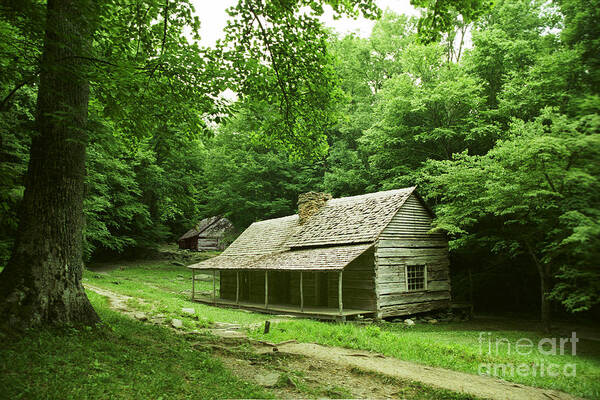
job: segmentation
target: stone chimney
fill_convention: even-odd
[[[300,194],[298,200],[298,207],[299,223],[304,224],[310,217],[318,212],[326,203],[326,202],[332,198],[331,194],[311,191],[306,193]]]

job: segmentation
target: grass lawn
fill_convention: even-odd
[[[89,292],[92,303],[107,326],[81,331],[73,329],[32,331],[17,339],[0,338],[0,397],[10,399],[173,399],[204,398],[268,398],[273,396],[257,386],[236,378],[218,361],[205,352],[195,350],[185,338],[166,328],[138,322],[108,309],[106,298]]]
[[[104,323],[97,328],[71,329],[47,329],[30,331],[19,337],[7,337],[0,333],[0,398],[15,399],[152,399],[273,398],[275,393],[237,377],[200,344],[218,343],[220,339],[207,335],[180,335],[167,328],[134,320],[110,309],[107,298],[88,290],[88,296]],[[184,286],[180,282],[181,268],[158,263],[149,263],[122,271],[117,269],[109,273],[86,272],[86,281],[129,295],[141,294],[145,296],[130,305],[149,314],[161,312],[171,317],[186,318],[179,315],[181,306],[189,307],[191,303],[173,294]],[[310,398],[346,398],[352,394],[345,387],[325,382],[309,385],[304,382],[304,372],[291,369],[280,376],[276,388],[286,388],[292,380],[297,394]],[[428,387],[415,382],[410,382],[374,375],[366,371],[351,372],[394,385],[402,397],[421,400],[447,399],[468,400],[471,396]],[[231,320],[246,324],[265,320],[268,316],[191,304],[204,311],[204,323],[191,319],[185,321],[188,329],[204,325],[210,320]],[[227,348],[239,359],[247,359],[255,363],[268,366],[272,363],[271,354],[257,355],[243,345]]]
[[[321,322],[309,320],[290,320],[273,324],[270,334],[264,335],[261,328],[250,329],[249,336],[275,342],[291,339],[322,344],[369,350],[405,360],[477,374],[479,370],[494,374],[492,367],[488,368],[485,364],[490,363],[517,367],[522,364],[530,368],[523,376],[516,374],[504,374],[498,369],[495,374],[507,380],[528,385],[560,390],[588,398],[600,398],[600,342],[582,340],[577,345],[577,356],[570,355],[570,343],[566,345],[566,355],[544,355],[537,350],[537,344],[545,335],[538,332],[503,327],[501,322],[492,327],[477,320],[461,323],[420,324],[410,327],[395,323],[383,323],[367,326]],[[87,271],[84,275],[85,282],[134,297],[147,303],[136,302],[131,305],[149,313],[160,313],[172,318],[182,319],[187,329],[199,328],[214,321],[247,324],[258,323],[273,317],[266,315],[205,305],[189,301],[191,290],[191,273],[183,267],[174,266],[164,262],[148,262],[128,266],[102,273]],[[518,355],[514,347],[517,341],[522,338],[530,339],[536,346],[528,355]],[[202,317],[199,321],[181,314],[181,307],[193,307]],[[550,363],[556,364],[560,374],[556,377],[547,376],[547,368]],[[200,282],[196,290],[210,292],[213,287],[211,282]],[[569,365],[574,365],[576,376],[567,376],[563,373],[566,365],[568,375],[573,371]],[[507,339],[511,349],[505,342],[496,347],[496,339]],[[542,362],[546,372],[543,377],[539,372]],[[488,347],[490,340],[492,345],[491,353]]]
[[[92,285],[104,288],[141,300],[128,305],[134,308],[153,314],[162,314],[166,316],[181,319],[187,328],[202,328],[213,322],[226,322],[244,324],[259,323],[273,317],[261,314],[247,312],[239,310],[214,307],[190,301],[192,283],[190,270],[184,267],[171,265],[167,262],[152,261],[136,264],[123,264],[123,269],[119,268],[104,272],[85,271],[83,281]],[[196,281],[196,291],[212,292],[212,282]],[[180,311],[184,307],[196,309],[196,315],[202,316],[198,320]]]

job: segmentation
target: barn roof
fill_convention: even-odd
[[[179,238],[178,241],[179,241],[193,237],[198,235],[200,233],[194,228],[192,228]]]
[[[299,225],[297,215],[256,222],[247,229],[219,256],[188,266],[195,269],[284,269],[288,270],[331,269],[342,269],[371,246],[399,209],[413,192],[415,187],[328,200],[324,207],[306,221],[303,225]]]
[[[206,225],[203,229],[199,229],[199,237],[206,237],[210,238],[221,237],[225,233],[233,229],[234,227],[232,223],[227,218],[221,217],[212,217],[211,223]]]
[[[214,216],[212,217],[204,218],[198,223],[196,227],[195,227],[198,233],[202,233],[216,222],[222,218],[219,216]]]
[[[197,226],[191,229],[179,238],[178,241],[186,239],[197,236],[219,236],[225,231],[229,229],[233,228],[232,223],[226,218],[219,216],[214,216],[203,219],[199,222]]]

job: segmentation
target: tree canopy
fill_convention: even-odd
[[[416,185],[437,214],[436,229],[449,233],[455,298],[467,297],[468,270],[474,272],[474,300],[486,308],[500,303],[511,309],[541,305],[547,318],[551,307],[573,313],[588,311],[600,302],[600,272],[596,262],[600,245],[599,151],[600,123],[598,2],[501,0],[495,1],[412,1],[424,11],[419,19],[378,10],[372,1],[276,1],[242,0],[231,10],[225,38],[212,48],[199,46],[199,23],[190,1],[81,2],[81,23],[93,31],[61,68],[76,68],[82,82],[89,83],[88,100],[82,106],[86,121],[73,137],[86,145],[85,174],[81,176],[82,252],[85,261],[139,254],[178,237],[204,217],[224,214],[241,230],[256,220],[294,214],[299,193],[317,189],[341,196]],[[0,8],[0,216],[0,265],[8,265],[26,220],[19,212],[28,183],[27,171],[37,138],[43,136],[38,105],[45,71],[56,72],[42,61],[47,60],[46,7],[70,2],[6,1]],[[330,6],[338,13],[378,19],[369,37],[336,35],[324,28],[318,18]],[[62,126],[69,109],[58,107],[49,117],[49,123]],[[518,297],[503,299],[506,286],[520,287]],[[238,95],[234,102],[222,97],[227,89]],[[464,43],[468,31],[473,44]]]

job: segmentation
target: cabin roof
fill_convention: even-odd
[[[416,188],[408,188],[328,200],[325,205],[301,226],[296,215],[256,222],[251,225],[219,256],[188,266],[197,269],[287,269],[291,270],[328,269],[342,269],[371,246]]]
[[[374,242],[396,213],[414,190],[414,186],[409,188],[379,192],[362,195],[329,200],[316,214],[312,216],[291,236],[286,245],[292,248],[329,245]]]
[[[221,255],[228,256],[263,255],[290,249],[285,244],[290,235],[294,232],[298,225],[298,215],[289,216],[257,222],[249,226]]]
[[[197,269],[211,269],[278,270],[341,270],[373,245],[371,244],[313,248],[296,250],[282,251],[274,253],[263,254],[227,255],[224,253],[218,256],[193,265],[188,266],[188,268]]]

